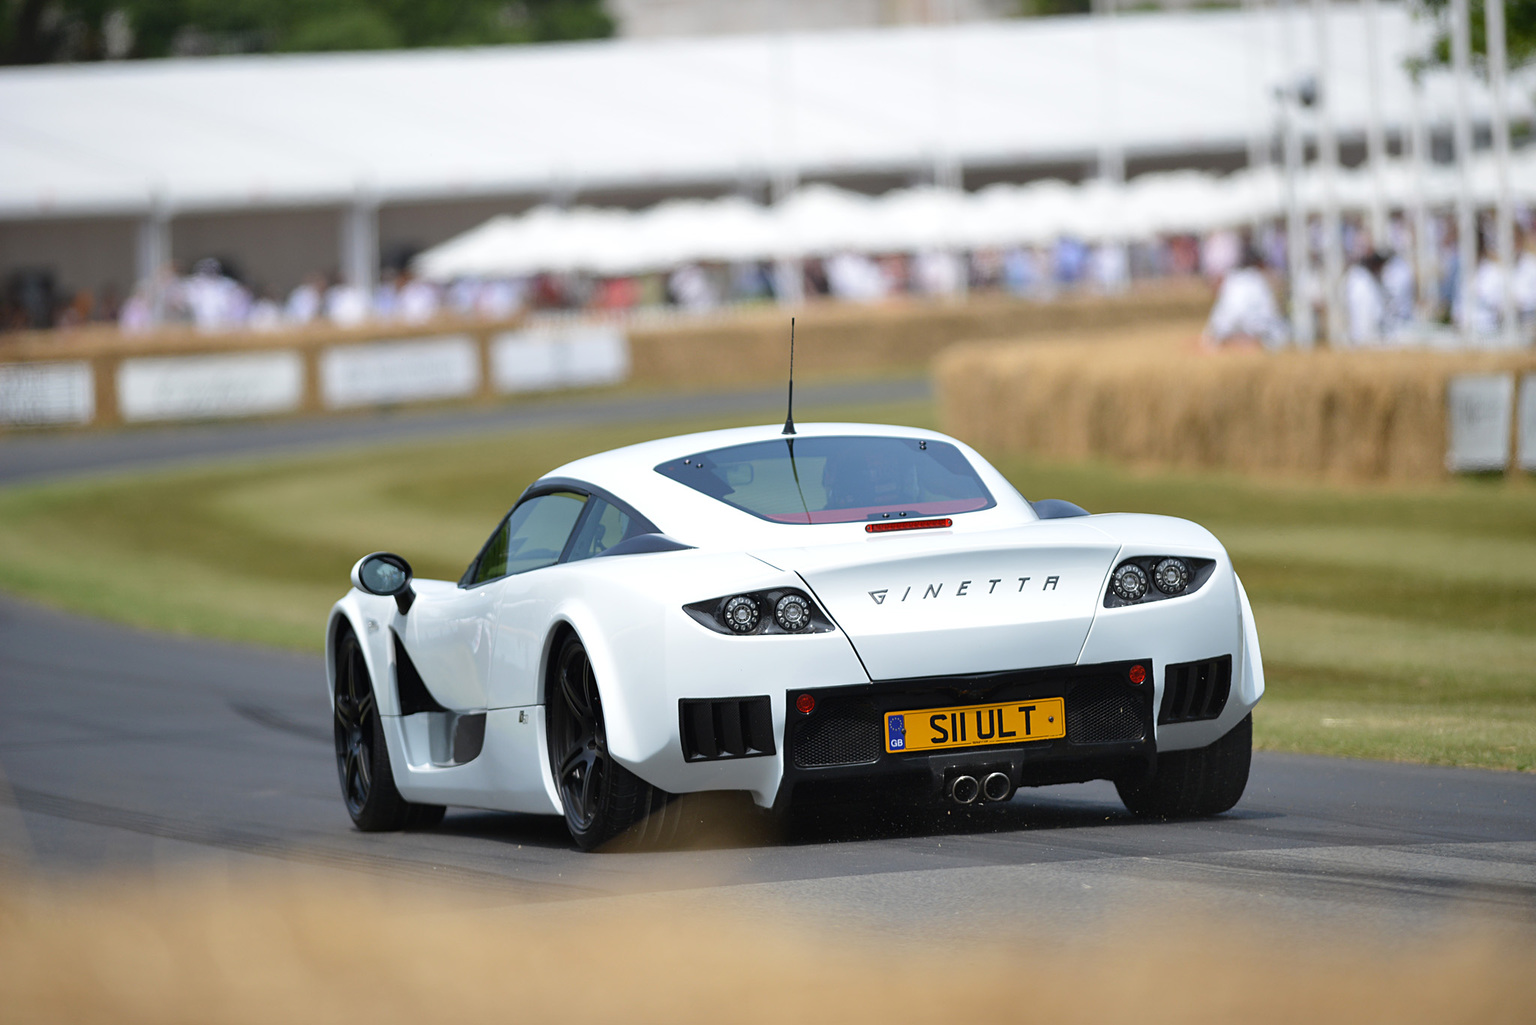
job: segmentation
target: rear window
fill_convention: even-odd
[[[884,437],[789,437],[712,450],[657,465],[657,472],[734,507],[775,523],[820,524],[961,513],[990,508],[996,503],[968,461],[955,446],[939,441]]]

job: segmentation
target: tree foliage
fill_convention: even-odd
[[[1511,69],[1536,60],[1536,0],[1504,0],[1507,61]],[[1423,0],[1425,12],[1436,20],[1438,29],[1428,58],[1431,63],[1450,65],[1449,0]],[[1486,57],[1486,9],[1483,0],[1469,0],[1470,45],[1475,59],[1481,64]]]
[[[614,26],[598,0],[0,0],[0,63],[17,64],[222,53],[363,50],[431,46],[482,45],[583,39],[610,36]]]

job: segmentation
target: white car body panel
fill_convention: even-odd
[[[851,641],[872,679],[885,680],[1076,663],[1120,545],[1081,519],[1043,521],[1003,531],[956,534],[948,530],[869,535],[854,544],[759,553],[767,562],[794,567]]]
[[[761,806],[774,803],[785,781],[792,691],[871,687],[881,682],[1146,660],[1154,720],[1170,664],[1232,656],[1231,694],[1218,718],[1151,727],[1155,750],[1172,751],[1209,745],[1243,719],[1263,694],[1263,667],[1251,607],[1219,541],[1195,523],[1161,516],[1115,514],[1042,520],[1005,478],[968,447],[931,431],[869,425],[801,424],[799,437],[854,435],[931,439],[956,445],[997,501],[993,508],[953,515],[951,528],[869,535],[863,522],[813,525],[773,523],[737,509],[656,472],[656,465],[692,453],[780,437],[778,428],[747,428],[655,441],[578,460],[542,478],[579,481],[619,497],[689,550],[600,557],[550,566],[469,588],[445,581],[416,580],[414,606],[402,616],[393,600],[353,589],[335,605],[327,637],[330,686],[334,696],[336,624],[344,621],[358,637],[371,676],[397,788],[408,801],[555,814],[561,808],[546,749],[544,692],[557,639],[572,630],[584,644],[602,695],[611,757],[653,785],[671,792],[747,790]],[[777,749],[769,756],[688,762],[682,753],[680,699],[768,697]],[[829,633],[734,636],[702,626],[682,609],[687,604],[775,587],[805,590],[833,622]],[[1106,607],[1108,575],[1123,559],[1144,554],[1213,560],[1210,576],[1193,593],[1121,608]],[[437,764],[432,735],[458,715],[485,715],[484,743],[477,756],[462,764]],[[396,634],[431,696],[446,712],[400,713]]]

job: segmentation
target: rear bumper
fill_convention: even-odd
[[[783,774],[775,805],[784,806],[801,790],[858,790],[874,784],[880,791],[907,790],[916,798],[941,796],[954,775],[1005,772],[1015,786],[1034,786],[1123,776],[1148,771],[1155,758],[1152,659],[968,675],[891,680],[847,687],[798,689],[787,692]],[[1067,720],[1066,737],[1018,744],[928,752],[887,752],[884,733],[884,713],[1046,698],[1064,697]],[[797,698],[804,693],[815,697],[815,709],[807,715],[795,711]],[[1132,666],[1144,666],[1145,678],[1141,684],[1130,683]]]

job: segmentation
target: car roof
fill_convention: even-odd
[[[654,440],[595,454],[560,466],[541,478],[534,486],[556,479],[577,480],[607,491],[650,519],[663,532],[691,544],[712,544],[727,531],[736,544],[750,540],[784,540],[790,536],[804,543],[811,540],[808,532],[825,533],[829,525],[775,524],[760,519],[656,472],[657,465],[701,452],[732,446],[785,438],[782,423],[695,433]],[[1031,520],[1036,518],[1022,497],[990,464],[962,442],[935,431],[920,428],[860,423],[797,423],[795,437],[897,437],[948,442],[962,451],[997,500],[999,517],[983,513],[967,514],[990,522],[1001,518]]]

